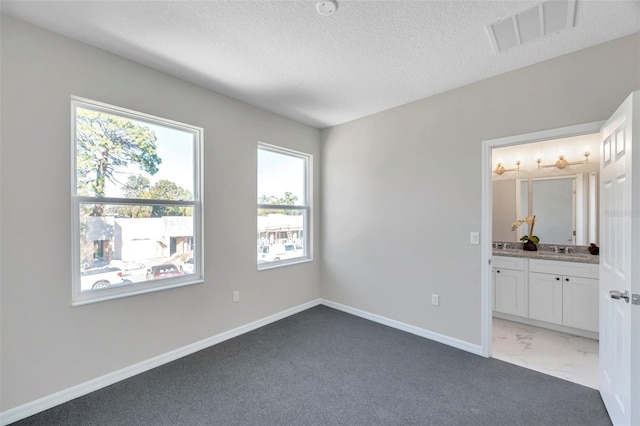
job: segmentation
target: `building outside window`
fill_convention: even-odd
[[[258,174],[257,241],[257,257],[258,269],[264,269],[306,261],[311,259],[310,246],[310,206],[309,179],[312,162],[311,155],[261,143],[258,147]]]
[[[202,229],[201,170],[200,161],[203,133],[200,128],[97,102],[74,97],[72,101],[72,149],[73,275],[73,304],[81,304],[200,282],[203,278],[202,257]]]

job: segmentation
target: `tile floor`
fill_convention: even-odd
[[[497,359],[524,367],[596,389],[598,388],[598,373],[599,349],[597,340],[577,336],[497,318],[493,318],[493,337],[492,356]]]

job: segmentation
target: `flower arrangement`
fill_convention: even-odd
[[[533,230],[536,218],[534,214],[533,216],[528,216],[523,219],[519,219],[512,224],[512,231],[515,231],[518,227],[524,223],[529,224],[529,231],[528,235],[523,235],[520,239],[523,243],[523,250],[532,251],[538,250],[536,244],[539,243],[539,238],[533,234]]]

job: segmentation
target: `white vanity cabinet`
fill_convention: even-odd
[[[523,316],[527,316],[527,292],[526,259],[513,257],[495,256],[493,259],[493,277],[494,311],[512,315]]]
[[[563,293],[562,276],[551,274],[535,272],[529,272],[529,318],[552,323],[562,324],[563,320]]]
[[[563,324],[572,327],[598,332],[599,326],[598,279],[573,277],[565,277],[565,282],[563,282]]]
[[[598,264],[529,259],[529,318],[595,332],[598,332]]]
[[[599,267],[598,263],[588,263],[543,259],[531,257],[513,257],[494,254],[492,258],[493,271],[493,310],[496,317],[575,334],[597,339],[599,329],[598,281]]]

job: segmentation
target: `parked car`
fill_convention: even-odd
[[[122,270],[116,267],[106,267],[102,268],[97,268],[81,271],[81,291],[85,291],[95,289],[100,289],[123,283]]]
[[[259,262],[269,262],[276,261],[298,257],[303,255],[303,249],[298,249],[294,243],[287,243],[281,244],[277,243],[269,246],[263,246],[259,254]]]
[[[85,266],[85,270],[91,269],[102,268],[103,268],[110,265],[110,262],[102,259],[103,258],[94,258],[96,259],[92,259],[92,261]]]
[[[175,265],[171,264],[163,264],[159,265],[153,266],[147,270],[146,279],[149,280],[179,276],[183,274],[180,271]]]
[[[194,258],[192,257],[182,263],[181,268],[183,273],[186,274],[193,274],[194,272]]]

